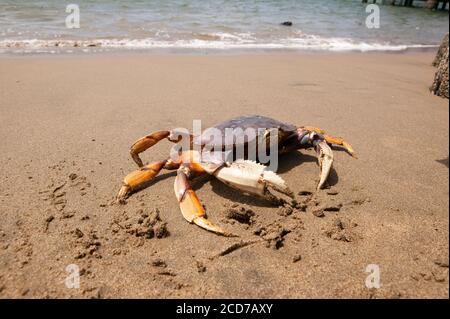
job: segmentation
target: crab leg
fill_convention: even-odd
[[[129,193],[134,190],[138,188],[142,185],[150,181],[160,172],[162,168],[170,169],[177,169],[180,164],[169,159],[168,160],[153,162],[141,168],[130,173],[124,178],[122,186],[117,196],[117,201],[122,202]]]
[[[194,223],[200,227],[207,230],[221,235],[228,236],[233,236],[226,232],[218,226],[212,223],[205,218],[206,214],[205,210],[201,204],[197,196],[192,188],[190,184],[187,176],[184,170],[187,167],[180,167],[178,170],[174,185],[174,190],[177,198],[179,202],[180,207],[183,217],[190,223]]]
[[[168,131],[158,131],[143,137],[134,142],[130,149],[130,154],[133,159],[139,167],[143,167],[143,163],[139,156],[140,153],[143,152],[157,143],[161,140],[168,137],[171,133]]]
[[[167,138],[170,142],[177,143],[181,141],[183,132],[171,131],[157,131],[149,135],[143,137],[134,142],[130,149],[130,154],[133,159],[139,167],[143,167],[143,163],[139,156],[139,154],[143,152],[157,143],[163,139]],[[192,135],[189,135],[191,141],[192,143]]]
[[[224,166],[216,170],[213,175],[226,184],[241,191],[261,197],[273,202],[279,203],[283,201],[283,199],[269,190],[273,190],[293,198],[294,196],[292,192],[281,177],[275,173],[268,170],[264,165],[248,160],[237,160],[228,166]]]
[[[342,138],[340,137],[336,137],[330,136],[325,134],[324,137],[327,143],[337,145],[343,146],[345,149],[352,157],[357,158],[357,157],[354,150],[352,146]]]
[[[317,133],[322,135],[328,144],[331,144],[343,146],[346,150],[352,157],[357,158],[357,157],[354,150],[352,146],[342,138],[341,137],[337,137],[331,136],[326,134],[324,130],[320,128],[308,126],[307,126],[299,128],[306,130]]]

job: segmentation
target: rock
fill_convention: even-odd
[[[448,33],[443,41],[433,64],[438,66],[438,69],[435,75],[434,81],[430,89],[432,93],[438,96],[449,99],[449,50]]]
[[[432,64],[433,66],[438,67],[445,53],[449,46],[449,34],[447,33],[444,37],[436,55],[436,56]]]
[[[290,21],[285,21],[280,24],[283,26],[291,26],[294,24]]]
[[[295,263],[301,260],[302,258],[302,256],[300,255],[295,255],[293,258],[293,263]]]

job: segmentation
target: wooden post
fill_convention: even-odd
[[[427,8],[430,9],[437,9],[438,7],[439,1],[437,0],[427,0],[426,5]]]
[[[448,4],[450,0],[420,0],[426,2],[425,7],[429,9],[433,9],[435,10],[439,9],[439,5],[442,3],[440,10],[446,10],[447,4]],[[386,4],[403,6],[408,7],[413,7],[414,5],[414,0],[399,0],[397,3],[397,0],[381,0],[381,4],[384,5]],[[362,0],[362,4],[366,4],[370,1],[366,0]],[[375,4],[375,3],[379,2],[376,0],[372,0],[371,2]]]

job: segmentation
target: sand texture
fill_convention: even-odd
[[[428,89],[434,77],[433,53],[400,54],[296,54],[208,56],[158,55],[0,58],[0,139],[0,297],[38,298],[187,297],[365,298],[430,297],[448,298],[449,182],[449,119],[448,100],[433,96]],[[156,130],[180,127],[192,128],[192,119],[201,119],[205,128],[232,117],[259,113],[298,125],[318,126],[351,142],[360,158],[356,160],[337,148],[329,188],[316,194],[319,171],[314,150],[295,152],[282,157],[279,172],[296,194],[297,204],[277,207],[242,194],[213,179],[203,178],[193,185],[213,222],[240,236],[235,238],[219,237],[183,220],[173,192],[174,172],[164,172],[146,188],[132,195],[124,206],[112,203],[124,176],[136,167],[129,155],[129,147],[137,138]],[[378,264],[381,274],[381,289],[368,289],[365,285],[368,264]],[[171,144],[162,142],[141,155],[145,162],[166,158]],[[76,264],[81,271],[80,289],[65,288],[66,266]]]

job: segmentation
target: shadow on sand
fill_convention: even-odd
[[[449,157],[447,157],[447,158],[439,160],[437,160],[435,161],[441,164],[444,165],[448,168],[449,168]]]

